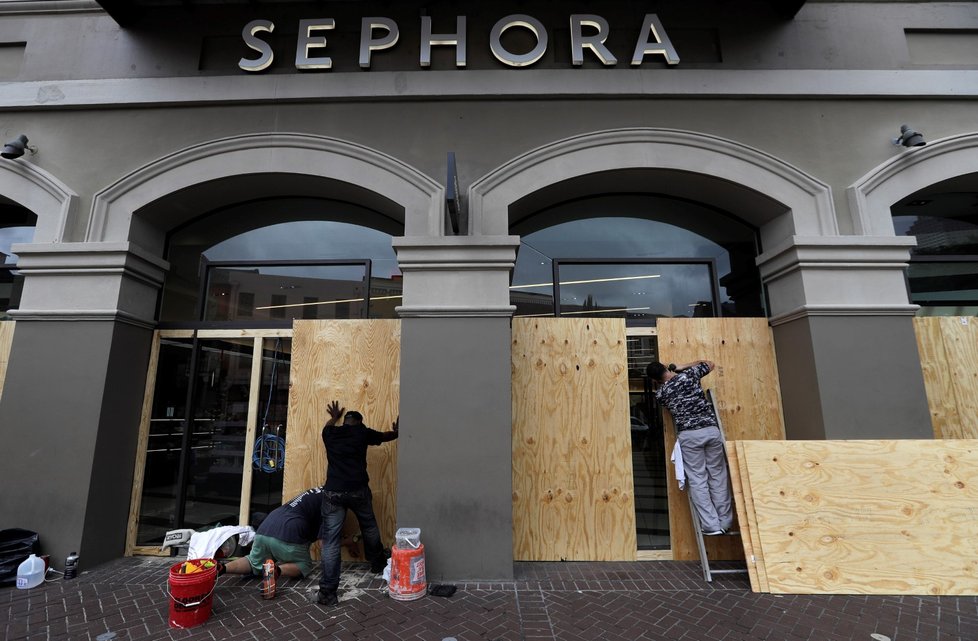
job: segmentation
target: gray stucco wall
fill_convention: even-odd
[[[43,552],[52,555],[52,565],[61,569],[64,557],[71,551],[79,552],[83,569],[120,556],[124,550],[143,388],[148,360],[151,331],[113,322],[22,322],[18,323],[0,407],[0,442],[17,444],[7,452],[0,505],[5,527],[22,527],[39,532]]]
[[[909,317],[853,317],[810,316],[776,326],[774,332],[785,417],[787,439],[851,439],[934,438],[912,322]]]
[[[507,318],[409,318],[402,320],[401,383],[401,435],[398,442],[398,470],[397,527],[421,527],[429,580],[499,579],[512,578],[512,467],[510,326]]]

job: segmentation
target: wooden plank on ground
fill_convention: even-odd
[[[285,466],[283,484],[283,500],[288,500],[306,489],[323,484],[327,474],[325,453],[320,431],[328,418],[327,403],[335,399],[348,411],[357,410],[363,414],[365,424],[380,431],[389,430],[399,411],[400,321],[388,319],[370,320],[302,320],[294,322]],[[384,544],[392,545],[396,519],[396,441],[368,448],[368,470],[376,515]],[[351,514],[344,532],[356,532]]]
[[[778,593],[972,595],[978,594],[978,536],[974,536],[978,513],[978,440],[892,440],[880,441],[744,441],[740,445],[749,474],[759,537],[770,591]]]
[[[714,361],[717,369],[702,380],[704,388],[713,389],[727,439],[784,439],[784,426],[778,375],[772,332],[765,318],[717,318],[671,319],[658,319],[658,349],[662,362],[681,364],[703,359]],[[675,434],[669,413],[664,411],[671,545],[675,560],[699,559],[687,497],[678,490],[671,463],[667,462],[675,441]],[[744,551],[739,537],[710,537],[706,541],[708,555],[714,560],[744,559]]]
[[[960,317],[942,317],[940,321],[951,385],[956,403],[959,422],[957,429],[946,430],[942,438],[978,439],[978,318]]]
[[[741,535],[752,592],[759,592],[760,590],[756,565],[756,558],[750,537],[749,522],[747,515],[738,457],[738,441],[729,441],[725,444],[734,502],[736,509],[738,528]]]
[[[625,326],[623,319],[559,318],[518,318],[513,321],[512,367],[513,413],[513,547],[516,560],[635,560],[637,547],[632,467]]]
[[[0,397],[2,397],[2,393],[11,350],[16,321],[0,321]]]

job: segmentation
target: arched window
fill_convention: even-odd
[[[625,318],[628,325],[654,325],[657,317],[765,316],[760,279],[754,260],[758,252],[756,231],[726,212],[682,199],[645,195],[618,195],[585,198],[544,210],[515,226],[512,231],[521,235],[521,245],[511,288],[511,303],[517,307],[516,316],[575,315]]]
[[[34,234],[37,217],[27,209],[0,196],[0,320],[6,320],[10,318],[8,311],[19,307],[23,279],[17,269],[17,257],[11,249],[14,244],[32,242]]]
[[[970,189],[968,183],[978,183],[978,174],[954,180],[954,184],[939,184],[911,195],[891,207],[896,234],[916,237],[917,246],[912,249],[908,275],[908,284],[911,302],[921,306],[919,315],[930,316],[953,315],[978,315],[978,189]]]
[[[391,242],[392,235],[401,233],[401,225],[365,209],[345,203],[313,199],[277,199],[271,202],[253,203],[220,211],[195,221],[171,234],[167,252],[170,268],[162,299],[160,321],[166,323],[238,324],[247,326],[290,325],[293,319],[392,318],[401,298],[401,277]]]

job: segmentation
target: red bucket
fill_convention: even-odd
[[[390,597],[396,600],[405,601],[414,600],[425,596],[427,587],[425,569],[424,546],[422,543],[418,548],[399,548],[396,544],[392,549],[390,578],[388,590]]]
[[[214,589],[216,585],[217,565],[213,559],[196,559],[188,561],[199,564],[210,562],[214,566],[191,574],[181,574],[185,561],[171,566],[169,577],[169,626],[175,628],[190,628],[203,623],[211,616]]]

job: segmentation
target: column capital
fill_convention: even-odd
[[[806,316],[873,316],[888,315],[913,316],[919,307],[910,303],[904,272],[910,259],[910,249],[917,243],[913,237],[891,236],[793,236],[758,256],[756,260],[762,279],[768,290],[772,326]]]
[[[395,237],[393,244],[404,279],[403,304],[396,309],[401,317],[486,317],[511,316],[515,310],[509,300],[510,275],[514,267],[519,240],[519,236],[467,236],[435,237]]]
[[[87,242],[81,243],[20,244],[12,248],[19,258],[18,269],[24,277],[24,288],[19,309],[10,311],[10,315],[18,320],[113,320],[148,327],[155,326],[156,301],[169,265],[166,261],[138,246],[128,242]]]

